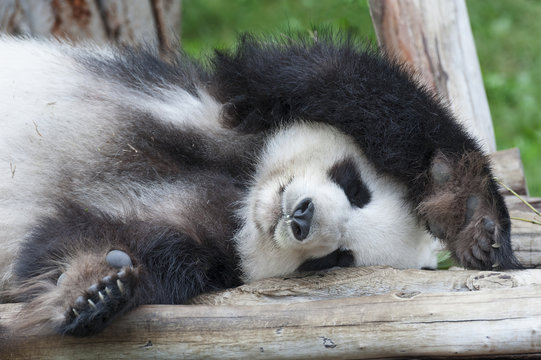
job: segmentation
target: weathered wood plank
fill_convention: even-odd
[[[530,267],[541,267],[541,225],[526,222],[517,220],[512,220],[512,242],[513,248],[518,260],[525,266]],[[516,217],[528,220],[536,220],[541,223],[541,217],[535,215],[533,211],[523,204],[521,200],[514,196],[506,196],[506,202],[510,212],[511,217]],[[541,198],[524,197],[536,210],[541,210]]]
[[[392,0],[369,0],[371,15],[380,46],[401,61],[411,66],[421,76],[421,81],[449,102],[453,111],[469,131],[480,140],[487,151],[492,153],[496,150],[494,134],[491,118],[467,11],[464,0],[450,1]]]
[[[448,293],[423,293],[404,297],[395,293],[374,296],[284,304],[271,304],[251,306],[208,306],[202,305],[180,306],[144,306],[125,316],[101,334],[90,338],[50,337],[27,339],[17,346],[3,347],[2,359],[62,359],[177,358],[234,359],[307,358],[320,359],[422,357],[473,357],[505,355],[523,356],[541,355],[541,286],[530,286],[519,289],[506,289]],[[19,305],[0,305],[3,320],[13,317]]]
[[[321,271],[309,274],[297,274],[286,278],[272,278],[215,293],[201,295],[191,300],[191,304],[214,305],[251,305],[289,303],[366,296],[380,295],[392,293],[400,297],[410,297],[424,293],[464,292],[498,288],[508,288],[529,287],[533,285],[541,285],[541,270],[532,269],[528,270],[508,272],[465,270],[433,271],[409,269],[404,271],[387,267],[363,267],[355,268],[334,269],[330,271]]]
[[[494,175],[518,194],[528,196],[528,192],[524,170],[520,154],[520,150],[516,147],[511,149],[503,150],[490,154]],[[509,195],[511,193],[502,188],[504,194]]]

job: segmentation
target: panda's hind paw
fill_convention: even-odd
[[[97,282],[93,284],[71,304],[66,314],[66,320],[62,326],[61,331],[63,333],[78,336],[83,336],[95,334],[104,328],[115,318],[129,308],[133,298],[135,288],[138,278],[139,269],[128,266],[124,266],[119,271],[106,276]]]

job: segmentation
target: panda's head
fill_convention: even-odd
[[[389,265],[402,268],[434,267],[436,262],[433,241],[416,218],[410,205],[406,200],[403,186],[382,174],[378,174],[352,139],[329,125],[306,122],[298,122],[278,130],[269,138],[257,162],[253,182],[239,212],[243,224],[236,237],[242,268],[246,281],[292,273],[302,265],[315,259],[324,258],[325,267],[337,265]]]

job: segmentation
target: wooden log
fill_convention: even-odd
[[[421,81],[449,102],[453,111],[469,131],[480,140],[486,150],[493,153],[496,149],[494,133],[489,109],[466,7],[464,0],[449,1],[439,0],[369,0],[370,10],[377,37],[381,47],[394,56],[401,62],[408,64],[420,75]]]
[[[90,1],[86,0],[73,1],[55,0],[36,1],[28,0],[6,0],[0,2],[0,31],[16,35],[31,35],[37,37],[47,37],[51,36],[77,41],[89,39],[96,43],[115,42],[135,44],[142,43],[157,44],[164,51],[168,50],[172,44],[178,43],[180,32],[180,22],[181,0],[153,0],[145,1],[111,0]]]
[[[421,357],[426,358],[475,358],[503,356],[526,357],[541,356],[541,286],[532,284],[539,282],[541,269],[521,272],[531,274],[535,281],[519,288],[506,288],[510,283],[504,281],[504,288],[498,285],[507,273],[514,278],[519,272],[493,274],[491,284],[501,288],[476,291],[461,290],[452,292],[403,292],[401,280],[411,276],[410,270],[397,271],[397,282],[394,290],[382,295],[291,303],[271,303],[256,305],[235,305],[143,306],[122,318],[98,336],[86,338],[52,336],[23,339],[18,343],[5,344],[1,349],[2,359],[95,358],[105,359],[134,358],[186,358],[225,359],[282,358],[286,359],[311,358],[317,359],[350,358],[362,359],[373,358]],[[17,304],[0,305],[0,325],[13,318],[21,306]],[[440,282],[448,282],[449,271],[423,271],[437,283],[440,276],[444,277]],[[382,279],[391,273],[388,268],[373,268],[369,277]],[[300,284],[296,279],[282,280],[290,283],[290,291],[294,292]],[[345,269],[354,275],[359,269]],[[276,296],[289,296],[283,293]],[[361,279],[370,279],[362,275]]]
[[[531,267],[541,267],[541,225],[518,220],[512,220],[512,241],[513,249],[517,258],[524,266]],[[506,200],[510,213],[511,217],[520,218],[526,220],[534,220],[541,224],[541,216],[534,215],[534,212],[525,205],[517,198],[513,196],[507,196]],[[541,198],[529,198],[525,198],[536,210],[541,210]]]
[[[287,278],[272,278],[215,293],[203,294],[191,300],[190,304],[205,305],[252,305],[290,303],[390,294],[400,297],[413,297],[419,294],[435,293],[476,291],[488,289],[497,289],[541,286],[541,270],[536,269],[508,272],[465,270],[433,271],[412,269],[400,270],[389,267],[374,266],[368,267],[335,269],[310,273],[295,274]]]
[[[499,179],[518,194],[528,196],[528,190],[523,165],[521,160],[520,151],[518,148],[509,149],[500,151],[490,154],[492,164],[495,177]],[[511,193],[504,189],[502,189],[502,193],[509,196]]]

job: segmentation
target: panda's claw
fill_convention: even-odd
[[[91,299],[87,299],[87,301],[90,307],[94,309],[94,310],[98,310],[97,306],[96,305]]]
[[[128,308],[134,295],[135,287],[138,281],[139,269],[128,266],[121,270],[123,276],[122,281],[116,272],[103,278],[96,283],[91,285],[84,293],[75,300],[66,315],[66,319],[60,330],[63,333],[78,336],[90,335],[99,332],[112,320]]]
[[[123,294],[125,293],[123,284],[122,283],[119,278],[118,280],[117,278],[116,283],[118,288],[121,293]]]

